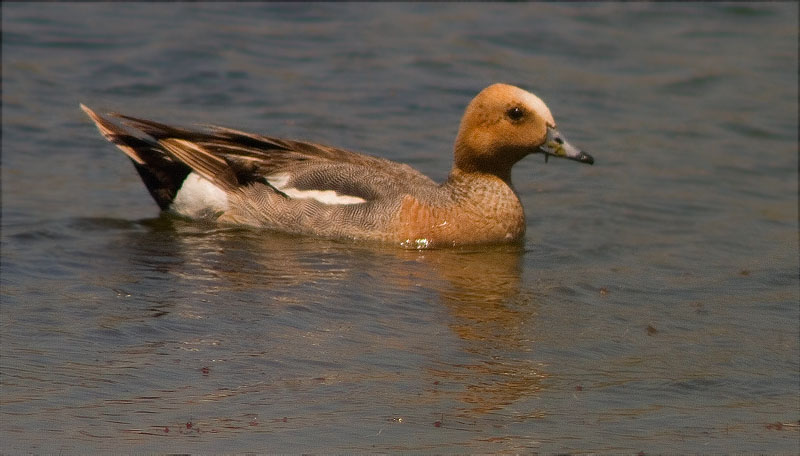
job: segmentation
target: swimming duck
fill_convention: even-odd
[[[120,123],[115,123],[81,104],[82,108],[95,123],[102,135],[128,155],[159,208],[185,217],[323,237],[387,242],[413,248],[516,242],[522,239],[526,228],[524,209],[511,184],[511,167],[527,155],[537,153],[593,164],[594,158],[564,140],[546,104],[535,95],[515,86],[497,83],[482,90],[466,107],[455,142],[453,165],[446,182],[439,184],[406,164],[318,144],[253,134],[218,126],[201,129],[187,129],[120,114],[108,114]]]

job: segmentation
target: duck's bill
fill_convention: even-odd
[[[589,164],[593,164],[594,160],[592,156],[581,150],[575,147],[565,140],[563,136],[555,127],[547,127],[547,136],[545,142],[539,147],[539,151],[545,155],[545,163],[551,155],[552,156],[569,159]]]

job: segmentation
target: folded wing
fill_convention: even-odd
[[[430,179],[407,165],[376,157],[308,142],[295,141],[248,133],[220,126],[207,126],[201,129],[187,129],[120,114],[109,114],[119,122],[114,122],[81,105],[106,138],[118,146],[133,162],[151,194],[162,209],[169,209],[189,175],[194,173],[232,197],[247,194],[238,199],[248,201],[248,207],[237,216],[252,224],[264,212],[264,224],[287,223],[285,219],[277,222],[274,217],[292,217],[287,212],[300,212],[295,217],[313,213],[322,218],[314,223],[346,222],[346,218],[372,212],[370,206],[398,203],[403,194],[436,184]]]

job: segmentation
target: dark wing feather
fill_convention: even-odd
[[[231,160],[250,161],[255,164],[260,173],[267,175],[302,168],[306,165],[315,167],[323,162],[340,165],[347,164],[363,168],[362,172],[384,173],[411,184],[434,184],[432,180],[410,166],[382,158],[354,152],[348,150],[309,142],[284,139],[248,133],[224,127],[208,126],[213,133],[198,141],[200,145],[216,152]],[[329,176],[334,173],[324,173]]]
[[[397,191],[398,187],[411,188],[421,185],[436,185],[431,179],[409,166],[381,158],[309,142],[289,140],[250,133],[224,127],[209,125],[206,131],[184,129],[130,116],[115,114],[126,124],[156,139],[173,156],[188,165],[206,178],[227,188],[238,185],[245,185],[253,181],[263,182],[266,177],[284,173],[291,175],[289,185],[300,190],[334,190],[340,193],[373,200],[381,190]],[[378,188],[369,182],[382,183]],[[371,179],[364,179],[366,173]],[[391,183],[391,189],[384,186]]]
[[[101,117],[82,105],[83,109],[95,122],[103,135],[121,149],[133,160],[149,189],[162,209],[168,207],[186,176],[192,170],[230,192],[254,183],[268,184],[267,178],[277,175],[285,175],[288,179],[287,185],[300,190],[333,190],[339,193],[372,200],[384,195],[393,195],[423,186],[436,185],[431,179],[407,165],[376,157],[308,142],[289,140],[254,134],[218,126],[208,126],[203,130],[176,127],[145,119],[119,114],[112,114],[126,126],[145,134],[145,138],[136,137],[120,126]]]
[[[102,135],[125,153],[131,160],[150,193],[161,209],[166,210],[174,199],[185,178],[191,171],[190,167],[164,153],[163,149],[154,141],[137,137],[119,126],[101,117],[89,108],[81,104],[81,109],[94,121]]]
[[[239,181],[236,174],[228,161],[219,155],[213,153],[198,145],[197,143],[187,140],[172,138],[165,138],[158,141],[161,146],[173,157],[192,168],[193,170],[211,182],[216,184],[227,191],[235,191],[240,185]]]

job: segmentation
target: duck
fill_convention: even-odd
[[[511,167],[530,154],[562,158],[593,165],[594,157],[569,143],[558,129],[549,108],[537,95],[516,86],[497,82],[481,90],[466,106],[454,144],[452,169],[444,182],[438,183],[407,164],[331,146],[255,134],[214,125],[194,128],[179,127],[117,113],[101,116],[81,102],[80,107],[96,125],[102,135],[128,156],[160,210],[190,219],[324,238],[379,242],[420,249],[465,245],[515,243],[524,239],[526,224],[524,208],[511,182]]]

